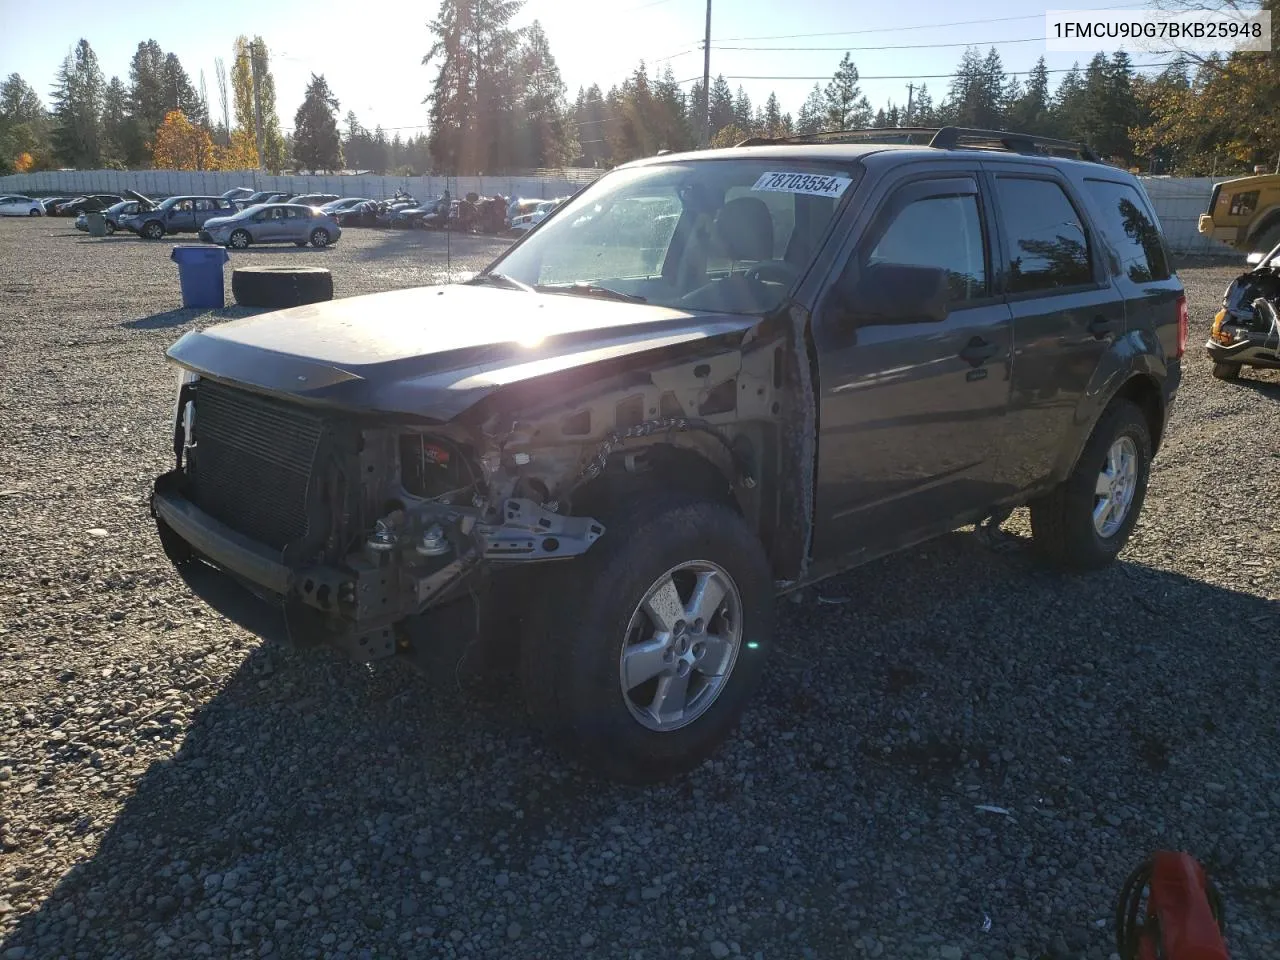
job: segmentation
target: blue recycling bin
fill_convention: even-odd
[[[229,253],[222,247],[205,245],[179,245],[172,248],[171,259],[178,264],[183,306],[187,308],[224,308],[225,302],[223,266],[229,259]]]

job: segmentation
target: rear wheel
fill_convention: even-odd
[[[1257,235],[1250,244],[1251,252],[1257,252],[1268,253],[1280,243],[1280,222],[1271,225]]]
[[[1129,400],[1117,400],[1106,410],[1090,437],[1070,477],[1048,494],[1030,504],[1033,537],[1036,548],[1052,565],[1078,571],[1097,570],[1111,563],[1127,543],[1141,511],[1148,481],[1152,447],[1149,428],[1141,410]]]
[[[233,232],[229,238],[228,245],[236,249],[244,249],[248,247],[252,241],[251,235],[246,231],[242,229]]]
[[[1212,375],[1216,378],[1221,380],[1232,381],[1238,379],[1241,373],[1242,365],[1238,363],[1222,362],[1214,362],[1212,365]]]
[[[330,234],[324,228],[317,228],[311,233],[310,240],[313,247],[320,248],[327,247],[330,242]]]
[[[163,238],[165,230],[162,224],[158,221],[153,220],[146,223],[143,227],[142,234],[146,239],[158,240]]]
[[[739,516],[725,505],[691,498],[667,496],[637,500],[610,519],[605,535],[587,556],[548,572],[541,607],[521,646],[521,682],[530,712],[556,744],[594,770],[612,779],[635,783],[660,781],[692,769],[709,757],[730,734],[760,680],[773,631],[774,590],[763,546]]]

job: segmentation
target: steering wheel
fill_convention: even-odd
[[[758,264],[746,272],[746,280],[754,282],[775,282],[785,285],[789,285],[799,278],[800,271],[795,265],[785,261],[767,261]]]

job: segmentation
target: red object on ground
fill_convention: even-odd
[[[1198,862],[1186,853],[1159,851],[1152,858],[1146,920],[1138,955],[1141,960],[1229,960],[1229,955],[1210,902],[1205,872]]]

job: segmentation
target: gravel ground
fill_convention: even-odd
[[[1113,900],[1125,875],[1156,847],[1186,848],[1210,867],[1227,900],[1233,958],[1280,956],[1280,755],[1274,649],[1280,626],[1280,376],[1250,372],[1238,385],[1211,381],[1199,343],[1233,267],[1184,267],[1196,332],[1176,417],[1156,467],[1143,519],[1120,564],[1096,575],[1067,580],[1038,570],[1025,549],[1026,517],[1014,515],[1015,549],[993,553],[966,531],[861,569],[784,608],[774,666],[740,733],[712,764],[676,784],[642,791],[592,782],[544,750],[513,696],[482,701],[460,694],[452,676],[427,677],[396,662],[370,667],[266,645],[198,601],[164,561],[144,504],[152,477],[166,468],[173,379],[161,351],[182,332],[220,317],[180,310],[168,243],[86,238],[60,219],[0,222],[0,941],[2,960],[67,957],[677,957],[1108,958]],[[282,249],[233,254],[233,259],[330,265],[339,296],[422,283],[482,265],[500,244],[460,238],[447,265],[441,237],[350,230],[330,251]]]

